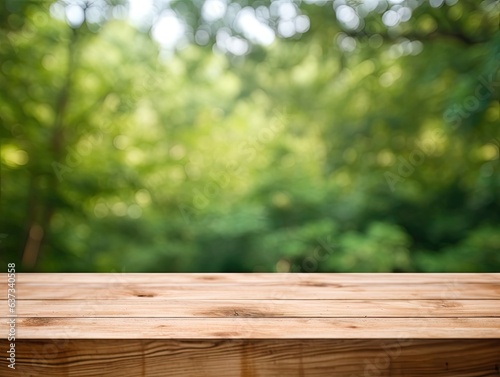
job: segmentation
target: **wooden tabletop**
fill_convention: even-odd
[[[42,273],[18,273],[16,279],[17,339],[24,339],[319,339],[500,339],[500,274],[336,274],[297,274],[147,273]],[[5,319],[10,318],[6,297],[0,303],[0,332],[7,334],[9,325]],[[7,274],[0,274],[0,286],[7,292]]]

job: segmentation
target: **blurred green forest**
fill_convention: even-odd
[[[1,239],[1,264],[16,262],[19,271],[270,272],[371,272],[500,271],[499,64],[500,60],[499,1],[484,0],[148,0],[65,0],[53,1],[3,0],[0,5]]]

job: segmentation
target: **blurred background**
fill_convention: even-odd
[[[62,0],[2,0],[0,8],[1,263],[17,262],[18,271],[233,272],[371,272],[500,271],[499,66],[500,59],[499,2],[488,0]]]

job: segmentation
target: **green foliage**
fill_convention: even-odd
[[[359,26],[345,25],[331,3],[293,2],[296,19],[311,25],[288,36],[279,2],[230,1],[224,16],[212,21],[203,16],[203,1],[154,2],[154,12],[184,21],[184,36],[175,48],[166,46],[154,17],[134,24],[122,16],[127,1],[79,2],[86,19],[64,18],[64,2],[6,1],[0,8],[0,110],[1,163],[1,262],[17,262],[20,271],[380,271],[498,271],[500,267],[499,77],[500,35],[498,28],[498,3],[458,0],[433,8],[428,3],[365,11],[356,7]],[[260,43],[234,20],[247,3],[263,15],[268,9],[267,28],[277,33],[273,43]],[[410,19],[390,27],[390,15],[405,6],[414,7]]]

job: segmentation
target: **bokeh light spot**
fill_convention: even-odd
[[[128,207],[126,204],[126,203],[120,201],[114,204],[113,203],[112,210],[113,214],[116,216],[122,217],[127,215]]]
[[[184,147],[182,145],[178,144],[176,144],[170,149],[169,153],[172,159],[176,160],[180,160],[181,159],[186,155],[186,151]]]
[[[383,23],[387,26],[389,27],[393,27],[397,25],[400,21],[400,16],[396,11],[392,10],[388,10],[383,14],[382,19]]]
[[[2,161],[8,166],[12,167],[16,167],[24,165],[28,163],[29,159],[28,153],[21,149],[15,148],[17,147],[10,145],[2,147],[1,153]]]
[[[484,160],[493,160],[498,159],[499,155],[499,150],[497,145],[490,143],[485,145],[480,149],[480,151],[481,155]]]
[[[73,4],[71,4],[66,7],[65,12],[66,18],[68,25],[72,27],[73,28],[78,28],[84,22],[85,18],[85,14],[83,9],[79,5]]]
[[[201,12],[202,12],[202,16],[206,21],[211,22],[215,21],[223,17],[226,13],[227,5],[225,1],[221,0],[206,0],[203,5]]]
[[[150,204],[151,202],[151,197],[149,191],[145,189],[141,189],[136,192],[135,197],[136,202],[141,206],[146,206]]]
[[[135,219],[140,218],[142,214],[142,210],[141,207],[135,204],[133,204],[129,206],[127,210],[127,213],[129,217]]]
[[[129,141],[127,136],[123,135],[117,135],[113,140],[113,144],[117,149],[122,150],[126,149],[129,144]]]

